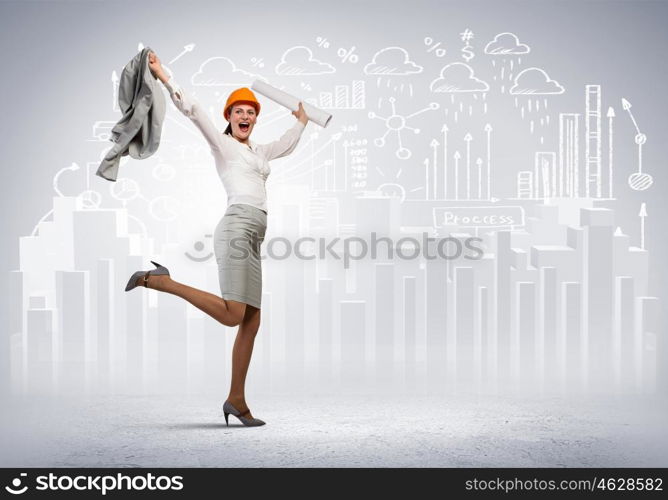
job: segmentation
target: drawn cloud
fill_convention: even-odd
[[[312,52],[308,47],[302,46],[297,46],[289,49],[282,55],[281,60],[274,69],[277,75],[316,75],[332,73],[336,71],[334,67],[328,63],[320,61],[314,58]]]
[[[520,43],[518,38],[514,33],[505,32],[496,35],[494,39],[485,46],[484,53],[491,55],[503,55],[512,54],[510,55],[526,54],[530,52],[530,48],[526,45]]]
[[[545,71],[539,68],[534,67],[525,69],[518,73],[510,90],[510,94],[562,94],[565,90],[557,81],[551,80]]]
[[[406,50],[400,47],[387,47],[374,54],[371,61],[364,68],[364,73],[368,75],[390,75],[397,76],[421,73],[424,68],[410,61],[409,56]]]
[[[484,92],[489,90],[489,85],[483,81],[474,76],[473,70],[469,65],[460,62],[456,62],[447,65],[442,68],[440,72],[440,76],[431,82],[430,87],[430,91],[438,93],[471,92]]]
[[[247,84],[249,80],[258,79],[265,79],[259,75],[255,74],[236,68],[235,64],[229,59],[221,56],[222,57],[213,57],[204,61],[197,72],[191,77],[191,83],[196,86],[216,86],[231,85],[235,86]]]

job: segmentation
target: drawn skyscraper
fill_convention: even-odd
[[[635,359],[634,352],[635,347],[634,342],[635,315],[634,280],[629,276],[616,276],[614,296],[615,301],[614,326],[615,340],[614,345],[615,381],[619,389],[623,392],[633,389],[635,383],[634,376]]]
[[[515,299],[514,310],[515,324],[514,333],[518,348],[517,356],[519,381],[523,390],[535,389],[537,373],[536,366],[537,357],[536,352],[537,321],[536,314],[537,310],[536,303],[536,287],[534,282],[517,281],[515,285],[513,298]]]
[[[511,333],[510,329],[511,305],[511,268],[512,264],[511,231],[498,231],[496,235],[495,258],[495,287],[496,291],[495,312],[495,321],[497,344],[497,368],[501,386],[511,378]]]
[[[537,364],[541,386],[555,387],[558,380],[559,370],[559,337],[558,332],[559,320],[558,313],[560,306],[558,290],[557,267],[540,267],[538,302],[538,328],[542,333],[542,353],[541,358],[537,359]]]
[[[574,390],[582,393],[584,376],[583,371],[584,366],[582,324],[582,288],[579,282],[563,282],[561,289],[561,334],[564,344],[563,353],[563,363],[561,372],[565,391]]]
[[[559,181],[560,191],[559,196],[574,197],[579,197],[579,152],[578,148],[579,134],[578,128],[579,118],[579,114],[575,114],[559,113],[559,177],[564,179]]]
[[[375,282],[375,322],[375,345],[376,379],[379,385],[389,386],[392,382],[394,358],[395,334],[393,311],[395,310],[395,282],[394,263],[374,263],[375,274],[374,278]]]
[[[475,379],[474,362],[474,338],[475,312],[477,305],[475,294],[474,269],[470,267],[455,267],[454,272],[454,302],[456,349],[457,385],[470,388]]]
[[[85,368],[86,352],[86,347],[91,345],[88,297],[88,273],[84,271],[56,271],[56,286],[58,337],[59,341],[56,351],[60,354],[56,361],[59,382],[66,390],[79,392],[85,390],[86,372]]]
[[[318,330],[319,340],[318,344],[319,352],[318,359],[319,373],[319,377],[322,383],[329,383],[333,375],[333,358],[332,353],[334,345],[333,338],[333,326],[335,309],[334,288],[334,284],[332,279],[320,278],[318,288]]]
[[[594,196],[601,199],[602,174],[601,167],[601,89],[600,85],[586,85],[585,138],[586,197]]]
[[[436,387],[443,387],[446,370],[446,344],[448,310],[447,289],[448,281],[446,263],[443,259],[434,259],[425,261],[425,267],[426,329],[427,371],[427,380]],[[429,255],[437,255],[436,248],[436,240],[428,240]]]
[[[406,385],[409,389],[415,386],[416,378],[416,343],[417,337],[416,333],[417,327],[417,280],[415,276],[403,276],[403,283],[402,292],[403,312],[404,344],[404,359],[403,366],[405,371],[404,374]]]
[[[364,385],[365,377],[365,359],[366,305],[364,301],[358,300],[340,300],[338,311],[340,315],[341,361],[341,381],[343,386],[348,389],[355,389]]]
[[[55,361],[56,355],[54,343],[54,309],[46,309],[46,296],[30,296],[29,301],[26,322],[26,352],[27,362],[26,366],[27,382],[27,388],[29,392],[39,393],[43,392],[52,393],[56,386],[56,378]]]
[[[534,163],[534,186],[536,199],[556,197],[558,192],[557,186],[556,157],[555,152],[536,152]]]
[[[635,329],[635,345],[637,388],[644,392],[653,392],[655,388],[654,383],[655,378],[657,357],[656,348],[656,340],[659,335],[666,335],[659,331],[660,318],[659,301],[656,297],[636,297],[636,303],[635,318],[636,322]]]
[[[593,387],[599,389],[609,385],[609,377],[612,372],[612,336],[613,298],[614,285],[613,278],[613,210],[592,208],[593,209],[581,209],[582,219],[581,223],[584,229],[584,239],[585,265],[582,282],[585,294],[583,298],[588,319],[587,324],[589,380]]]
[[[534,197],[533,180],[533,172],[529,171],[522,171],[517,173],[517,195],[516,195],[518,199],[530,199]]]

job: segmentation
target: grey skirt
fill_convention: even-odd
[[[223,217],[218,224],[214,233],[214,249],[218,266],[219,280],[222,298],[245,303],[258,308],[261,308],[262,284],[262,272],[260,254],[260,247],[265,235],[267,224],[267,214],[263,210],[247,204],[233,204],[228,207]]]

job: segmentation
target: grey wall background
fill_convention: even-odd
[[[668,35],[662,23],[668,13],[667,2],[547,1],[517,2],[341,2],[333,3],[291,2],[242,4],[238,2],[85,2],[1,2],[0,37],[4,51],[0,88],[5,116],[0,129],[2,177],[5,192],[2,198],[3,225],[0,264],[1,276],[18,265],[18,237],[29,233],[42,215],[51,208],[53,174],[74,161],[84,164],[91,156],[82,154],[80,146],[96,120],[115,120],[119,115],[109,110],[110,69],[118,69],[134,54],[139,40],[165,54],[177,54],[186,43],[197,42],[199,55],[191,61],[183,60],[179,75],[191,74],[201,60],[233,50],[236,60],[247,62],[258,54],[273,66],[287,47],[313,43],[317,36],[327,36],[336,47],[356,45],[363,65],[377,49],[394,44],[409,48],[416,59],[425,57],[422,41],[425,36],[443,38],[454,53],[461,47],[456,35],[468,27],[477,34],[477,50],[496,33],[511,31],[532,46],[532,55],[570,90],[560,100],[560,107],[581,110],[584,84],[603,83],[605,95],[632,99],[634,114],[649,141],[644,151],[644,167],[655,177],[653,189],[640,193],[624,190],[624,209],[617,213],[622,227],[637,227],[637,206],[646,201],[649,209],[647,247],[651,253],[651,293],[666,298],[665,233],[663,226],[665,173],[666,100],[665,85],[667,69],[664,63]],[[628,164],[617,181],[619,193],[633,167]],[[8,294],[2,293],[2,324],[6,324]],[[506,196],[514,180],[514,170],[504,179]],[[618,126],[630,129],[629,121],[618,111]],[[515,153],[511,146],[499,155],[509,161]],[[83,184],[66,186],[74,193],[84,188]]]

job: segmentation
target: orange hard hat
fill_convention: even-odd
[[[223,115],[227,121],[229,119],[231,108],[234,104],[248,104],[254,107],[257,115],[259,115],[261,106],[254,93],[250,89],[243,87],[233,91],[229,96],[226,102]]]

